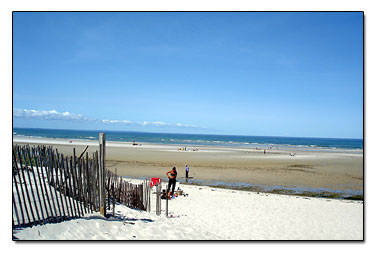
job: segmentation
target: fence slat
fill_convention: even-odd
[[[88,213],[85,200],[85,191],[84,178],[85,164],[85,160],[83,158],[79,158],[79,160],[81,163],[79,178],[81,189],[80,187],[81,193],[81,202],[83,209],[83,210],[85,214]]]
[[[73,182],[72,171],[73,166],[72,163],[72,156],[68,157],[66,157],[67,169],[66,168],[68,178],[68,182],[70,189],[70,195],[71,197],[70,202],[71,200],[73,207],[72,205],[74,216],[74,217],[78,217],[78,215],[77,204],[75,198]]]
[[[50,209],[51,219],[55,218],[56,221],[58,221],[56,210],[54,203],[53,203],[53,198],[51,189],[51,185],[49,185],[49,181],[47,176],[46,178],[44,173],[45,171],[47,174],[47,169],[46,164],[44,167],[45,156],[46,158],[45,149],[46,148],[42,148],[38,147],[38,152],[40,157],[39,159],[41,167],[41,171],[43,182],[43,184],[45,189],[47,201]],[[47,188],[46,184],[46,180],[49,187],[49,190]],[[50,197],[49,196],[49,191],[50,189]],[[52,202],[50,202],[50,198],[52,200]],[[55,215],[54,213],[55,211]]]
[[[95,184],[96,190],[95,196],[96,200],[95,202],[96,204],[96,209],[97,207],[100,211],[100,193],[99,188],[100,190],[100,185],[99,180],[100,182],[99,176],[100,170],[100,166],[99,159],[100,161],[99,155],[97,150],[95,153],[95,180],[96,186]]]
[[[92,188],[92,200],[94,211],[97,211],[96,194],[96,167],[97,161],[94,153],[93,155],[94,161],[92,161],[91,170]]]
[[[69,208],[69,204],[67,200],[68,198],[66,193],[67,193],[66,183],[65,179],[64,170],[64,159],[63,155],[60,155],[57,149],[56,152],[56,158],[59,166],[58,171],[59,176],[59,180],[60,186],[59,184],[60,189],[59,189],[61,194],[62,200],[61,199],[63,211],[65,212],[65,216],[67,219],[71,219],[71,216]]]
[[[68,163],[68,157],[65,157],[63,160],[63,171],[66,185],[67,193],[68,191],[68,195],[67,197],[70,205],[71,217],[75,217],[76,213],[75,212],[75,203],[73,200],[72,202],[73,196],[71,184],[69,170],[70,166]]]
[[[20,226],[20,221],[17,208],[15,201],[13,189],[12,192],[12,199],[13,209],[15,213],[16,216],[17,224],[16,226]],[[12,226],[16,225],[14,223],[13,216],[12,218]]]
[[[32,208],[32,205],[27,186],[27,181],[25,177],[24,170],[25,167],[23,167],[22,162],[21,155],[19,150],[21,149],[17,148],[17,154],[19,159],[20,165],[21,174],[23,178],[23,184],[24,182],[25,189],[22,189],[25,191],[27,199],[28,199],[29,209],[31,213],[32,219],[33,221],[28,217],[29,224],[32,224],[36,221],[34,215]],[[21,179],[20,182],[22,185]],[[26,171],[28,171],[27,168]],[[26,209],[28,212],[27,208]],[[29,214],[28,215],[29,217]]]
[[[82,163],[81,163],[82,165],[80,178],[82,187],[81,189],[82,193],[82,202],[84,209],[85,213],[87,213],[89,212],[87,207],[86,194],[86,186],[85,184],[86,178],[85,176],[86,162],[84,158],[82,158],[80,159]]]
[[[49,156],[49,151],[47,148],[44,152],[45,160],[45,169],[47,177],[48,187],[49,185],[50,197],[53,209],[54,207],[55,217],[56,221],[59,222],[59,216],[57,208],[55,205],[55,201],[52,189],[53,189],[52,186],[53,181],[50,169],[51,169],[51,162]]]
[[[62,177],[62,162],[60,158],[58,150],[56,149],[54,155],[54,150],[52,150],[52,155],[53,153],[56,163],[56,180],[58,188],[58,190],[60,194],[60,198],[62,209],[63,217],[64,219],[69,218],[69,213],[68,209],[67,204],[65,206],[66,199],[64,185]]]
[[[67,213],[67,217],[69,218],[73,215],[70,216],[70,212],[69,207],[67,200],[67,187],[65,179],[64,168],[64,160],[63,155],[60,156],[58,151],[56,148],[56,155],[59,166],[59,180],[61,184],[60,187],[61,197],[63,194],[64,199],[63,199]],[[64,208],[64,206],[62,201],[62,205]]]
[[[78,205],[79,213],[79,217],[84,215],[82,205],[80,201],[80,190],[78,177],[77,164],[77,160],[75,150],[75,148],[73,148],[73,161],[74,165],[73,172],[75,195],[76,200]]]
[[[56,175],[54,180],[54,168],[56,168],[55,165],[54,155],[51,146],[48,151],[49,151],[49,155],[50,165],[49,163],[50,168],[51,180],[53,184],[53,187],[55,191],[55,196],[54,200],[56,200],[57,208],[58,208],[57,212],[59,213],[58,216],[59,221],[62,221],[62,214],[61,207],[59,203],[59,198],[57,185],[56,180]]]
[[[119,200],[117,201],[121,202],[121,191],[122,185],[121,187],[122,181],[122,177],[120,177],[120,181],[118,187],[118,198]]]
[[[66,215],[65,213],[63,201],[62,192],[61,186],[59,180],[59,163],[58,158],[56,159],[53,149],[51,147],[51,155],[53,166],[54,166],[53,170],[53,172],[55,168],[55,186],[57,197],[56,197],[59,210],[61,219],[65,219]],[[60,202],[59,200],[60,197]]]
[[[87,190],[86,179],[87,181],[86,174],[86,170],[88,166],[88,163],[84,157],[80,159],[82,162],[82,170],[81,174],[82,178],[82,197],[84,205],[85,212],[88,213],[89,211],[87,201]]]
[[[110,210],[110,188],[111,174],[109,170],[107,170],[107,180],[106,178],[107,182],[106,187],[108,199],[108,210]]]
[[[84,216],[84,211],[83,204],[81,196],[81,184],[80,180],[81,168],[81,163],[76,156],[75,151],[74,152],[74,161],[77,164],[75,168],[75,175],[77,187],[77,197],[80,208],[81,216]]]
[[[74,171],[75,163],[73,162],[73,158],[71,155],[70,160],[70,169],[69,167],[70,173],[70,179],[72,190],[72,197],[75,209],[75,215],[78,217],[80,217],[80,211],[78,201],[76,195],[76,187],[74,174],[75,170]]]
[[[86,168],[86,172],[87,186],[86,184],[87,190],[87,195],[88,207],[91,211],[92,214],[93,210],[93,209],[91,205],[91,191],[90,184],[91,186],[90,177],[90,164],[92,161],[92,159],[90,163],[89,158],[88,152],[86,152],[86,161],[87,163]]]
[[[36,195],[38,199],[40,210],[41,215],[40,219],[40,223],[42,223],[44,218],[45,218],[44,215],[43,211],[42,204],[39,192],[39,186],[37,183],[34,171],[34,167],[32,163],[32,160],[30,154],[30,146],[25,152],[26,156],[27,155],[30,165],[30,166],[32,170],[32,174],[34,182],[35,187]],[[38,208],[36,205],[36,209],[38,217],[39,217]],[[36,203],[38,201],[35,201],[35,205]]]
[[[41,180],[41,175],[39,171],[39,165],[36,154],[37,152],[37,151],[34,147],[32,150],[32,154],[36,165],[36,169],[39,182],[40,187],[41,189],[41,193],[42,199],[44,206],[46,214],[46,219],[48,219],[50,215],[49,216],[49,211],[47,205],[45,197],[45,195],[46,189],[44,192],[44,186],[42,181],[44,181],[45,180]],[[41,173],[43,170],[41,166],[41,168]]]
[[[25,147],[21,152],[21,154],[24,160],[26,173],[27,173],[28,180],[28,184],[26,184],[26,188],[28,185],[30,188],[31,195],[34,205],[34,209],[33,206],[29,209],[34,212],[35,210],[35,217],[36,215],[35,224],[39,224],[42,223],[41,218],[38,211],[37,201],[32,182],[29,171],[33,171],[33,167],[30,160],[28,164],[27,151],[28,147]],[[30,167],[29,165],[30,162]]]
[[[115,203],[116,199],[115,194],[115,186],[117,179],[116,180],[116,175],[114,175],[112,181],[112,196],[113,212],[112,210],[113,214],[111,215],[115,216]]]
[[[24,204],[26,210],[26,207],[24,202],[23,204],[22,201],[26,202],[25,201],[25,199],[23,200],[21,198],[16,178],[16,174],[20,175],[19,174],[19,170],[20,171],[18,167],[14,149],[12,150],[12,154],[14,162],[14,169],[12,166],[12,174],[14,183],[14,187],[15,187],[18,199],[20,206],[19,205],[20,209],[22,218],[23,226],[26,226],[25,222],[25,218],[22,206]],[[22,187],[20,187],[23,196],[24,198]],[[21,181],[20,182],[20,186],[21,186]],[[18,179],[20,180],[22,179]]]
[[[99,187],[100,209],[100,213],[104,216],[106,216],[106,165],[106,159],[105,161],[106,155],[106,137],[105,133],[99,133],[99,145],[100,149],[99,166]]]

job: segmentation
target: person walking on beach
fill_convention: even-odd
[[[176,179],[177,173],[175,165],[172,169],[172,170],[169,171],[165,174],[168,176],[169,180],[168,185],[168,191],[167,189],[168,193],[170,190],[171,184],[172,186],[172,192],[171,192],[167,194],[171,195],[174,194],[175,187],[176,183]]]
[[[189,170],[189,166],[187,164],[186,166],[186,170],[185,168],[186,172],[186,179],[188,179]]]

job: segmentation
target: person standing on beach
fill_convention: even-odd
[[[189,170],[189,166],[187,164],[186,166],[186,179],[188,179]]]
[[[169,171],[165,174],[168,176],[169,180],[168,185],[168,190],[166,191],[170,192],[169,191],[172,184],[172,192],[168,193],[169,195],[172,194],[170,195],[174,194],[175,187],[176,183],[176,179],[177,173],[175,165],[172,169],[172,170]]]

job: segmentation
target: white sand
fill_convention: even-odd
[[[162,200],[162,212],[160,216],[155,215],[155,196],[152,194],[152,212],[148,212],[131,209],[121,205],[116,205],[116,216],[108,219],[104,218],[99,214],[89,214],[83,218],[56,224],[50,224],[15,230],[14,236],[23,240],[155,240],[313,240],[363,240],[363,202],[301,197],[230,190],[180,184],[180,188],[189,195],[187,197],[181,196],[169,201],[169,218],[166,218],[165,205],[165,200]]]

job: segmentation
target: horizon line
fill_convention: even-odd
[[[16,128],[23,129],[37,129],[52,130],[56,130],[77,131],[90,131],[117,132],[128,132],[143,133],[164,134],[177,134],[198,135],[211,135],[218,136],[216,135],[227,136],[237,136],[258,137],[268,137],[289,138],[306,138],[327,139],[345,139],[360,140],[364,141],[364,137],[362,138],[357,138],[335,137],[316,137],[308,136],[310,137],[302,136],[288,136],[266,135],[252,135],[230,134],[214,134],[192,133],[188,133],[166,132],[154,132],[144,131],[122,130],[116,130],[94,129],[78,129],[72,128],[74,129],[56,128],[39,128],[33,127],[35,128],[29,127],[16,127],[12,125],[12,129]],[[13,133],[12,131],[12,135],[13,137]]]

